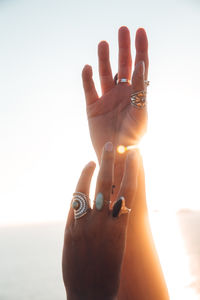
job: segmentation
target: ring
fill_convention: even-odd
[[[74,218],[77,219],[81,218],[83,216],[88,212],[89,208],[89,197],[83,193],[79,192],[74,192],[76,193],[73,193],[72,203],[72,207],[74,210]]]
[[[115,85],[117,85],[118,77],[118,73],[116,73],[116,75],[114,77],[114,81]]]
[[[104,195],[100,192],[99,192],[96,197],[95,202],[95,206],[98,211],[100,211],[103,207],[106,203],[109,207],[111,203],[111,201],[108,201],[104,200]]]
[[[146,80],[144,80],[144,84],[148,87],[150,83],[150,81]]]
[[[117,79],[117,84],[122,83],[127,83],[131,84],[131,80],[130,80],[126,78],[120,78],[122,79]]]
[[[141,109],[145,107],[146,105],[146,92],[144,91],[140,91],[132,94],[130,99],[131,103],[131,105],[135,106],[137,108]]]
[[[125,199],[122,195],[122,197],[120,197],[118,201],[114,204],[112,214],[113,217],[121,216],[119,215],[130,213],[131,209],[127,208],[125,205]]]

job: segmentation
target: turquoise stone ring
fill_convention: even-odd
[[[104,198],[102,193],[98,193],[96,197],[95,203],[96,207],[96,208],[99,212],[102,208],[104,203]]]

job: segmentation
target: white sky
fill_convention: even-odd
[[[200,160],[199,156],[200,150],[199,136],[200,120],[199,116],[200,104],[199,90],[200,50],[200,5],[197,0],[167,1],[123,1],[119,0],[107,1],[29,0],[0,0],[0,224],[56,220],[65,219],[68,205],[82,167],[92,159],[96,159],[89,138],[81,78],[82,67],[87,63],[93,66],[95,79],[98,83],[97,60],[97,43],[105,38],[110,44],[110,49],[113,73],[117,73],[117,34],[119,26],[126,25],[131,30],[134,55],[134,37],[137,27],[145,27],[149,38],[150,62],[149,78],[151,82],[148,95],[149,107],[149,130],[144,142],[143,150],[146,172],[148,202],[150,209],[174,210],[186,207],[200,210]]]

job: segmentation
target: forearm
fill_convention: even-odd
[[[129,221],[127,235],[127,246],[122,268],[120,286],[118,296],[119,300],[130,300],[134,299],[147,300],[168,300],[169,298],[167,288],[158,257],[155,247],[150,227],[146,202],[145,189],[145,180],[142,159],[141,161],[138,179],[138,184],[136,196]]]
[[[93,299],[98,300],[117,300],[117,295],[113,296],[104,296],[97,292],[93,293],[89,293],[89,291],[87,295],[79,295],[71,293],[67,293],[67,300],[95,300]],[[88,287],[88,291],[90,288],[91,287]]]
[[[127,233],[127,240],[125,253],[122,267],[120,285],[118,293],[118,300],[131,300],[135,299],[146,300],[168,300],[169,298],[167,288],[154,243],[149,222],[146,200],[145,183],[145,178],[142,160],[140,156],[139,173],[137,187],[136,196],[132,204]],[[120,155],[116,153],[114,172],[114,181],[113,183],[115,187],[113,191],[112,200],[116,199],[120,186],[124,170],[124,165],[126,154]]]

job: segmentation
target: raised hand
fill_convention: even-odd
[[[110,193],[112,182],[114,155],[112,143],[108,142],[105,146],[102,157],[101,164],[96,187],[96,195],[93,210],[91,207],[78,219],[74,218],[75,214],[71,206],[65,232],[65,236],[63,252],[63,277],[67,294],[67,299],[72,300],[99,300],[97,299],[112,300],[117,299],[117,295],[120,283],[121,267],[124,254],[126,239],[127,223],[129,214],[117,215],[113,215],[109,205]],[[124,196],[126,204],[129,208],[134,200],[136,191],[138,163],[138,157],[136,152],[129,154],[123,179],[118,197]],[[81,193],[87,197],[89,196],[90,183],[95,166],[94,162],[90,162],[84,169],[79,180],[76,190],[77,195]],[[131,180],[132,185],[128,184]]]
[[[118,79],[126,78],[130,83],[120,82],[116,84],[112,74],[109,57],[109,46],[107,42],[103,41],[98,45],[99,68],[99,74],[102,92],[102,96],[98,97],[92,77],[92,69],[90,66],[86,65],[83,70],[82,75],[87,108],[87,114],[89,123],[90,133],[93,145],[99,159],[104,143],[111,140],[115,146],[120,144],[127,145],[136,144],[143,135],[146,130],[147,122],[147,112],[146,108],[139,109],[131,105],[130,99],[132,94],[146,89],[145,80],[147,80],[148,70],[148,43],[146,34],[143,28],[138,29],[136,33],[135,44],[136,48],[135,67],[131,80],[132,68],[131,45],[129,29],[125,27],[121,27],[119,30],[119,37],[118,35],[119,46]]]
[[[99,67],[99,73],[102,92],[102,96],[98,97],[92,77],[92,69],[89,65],[84,67],[82,74],[91,139],[99,161],[101,157],[101,152],[104,144],[108,141],[112,141],[115,147],[121,144],[126,146],[138,143],[138,142],[145,132],[147,125],[147,111],[146,107],[139,109],[131,105],[131,95],[136,92],[146,90],[145,80],[147,80],[148,72],[148,42],[145,30],[141,28],[137,30],[135,40],[136,51],[133,75],[131,79],[132,69],[132,63],[129,30],[125,27],[119,28],[119,51],[118,74],[119,83],[117,85],[112,74],[109,57],[109,48],[108,43],[104,41],[100,43],[98,47]],[[117,299],[122,300],[137,299],[144,300],[148,299],[155,300],[168,300],[169,298],[167,289],[155,248],[148,219],[145,191],[144,170],[140,159],[138,180],[136,196],[130,207],[135,213],[131,215],[128,222],[127,241],[122,268],[120,286]],[[114,200],[119,191],[124,169],[125,155],[115,155],[114,180],[115,190],[110,200]],[[125,83],[119,81],[124,78],[129,82]],[[133,183],[129,181],[130,186]]]

